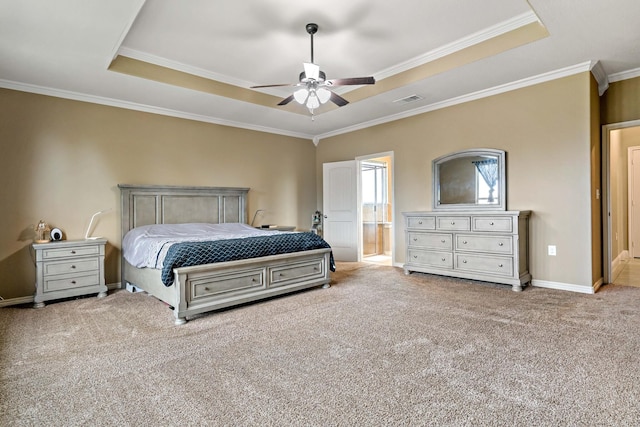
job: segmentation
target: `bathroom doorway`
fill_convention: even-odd
[[[360,203],[361,240],[361,261],[391,266],[393,251],[393,210],[392,201],[393,197],[392,168],[392,152],[359,159]]]

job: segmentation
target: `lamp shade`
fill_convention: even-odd
[[[297,90],[293,93],[294,97],[294,98],[299,104],[304,105],[309,95],[309,93],[307,89],[306,88],[302,88]]]
[[[319,107],[320,103],[318,97],[317,97],[315,92],[310,92],[307,101],[306,106],[311,110],[312,110]]]
[[[316,94],[318,98],[320,103],[323,104],[330,100],[331,95],[330,91],[324,88],[320,88],[316,90]]]

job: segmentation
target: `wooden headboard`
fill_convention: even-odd
[[[122,238],[131,229],[142,225],[159,224],[195,223],[201,222],[212,223],[247,223],[246,201],[249,188],[176,186],[142,185],[119,184],[121,195],[121,216]]]

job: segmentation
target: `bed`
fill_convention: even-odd
[[[156,297],[172,308],[176,325],[185,324],[188,318],[198,314],[285,294],[313,287],[329,287],[333,263],[330,246],[320,238],[310,233],[285,233],[255,230],[266,237],[256,237],[252,240],[265,240],[286,239],[287,244],[294,240],[313,241],[315,245],[284,252],[285,244],[278,244],[281,249],[274,255],[263,255],[257,250],[250,251],[252,258],[208,262],[206,257],[204,264],[179,263],[174,267],[167,265],[163,269],[135,266],[126,259],[124,244],[122,252],[121,287],[134,287]],[[121,209],[122,243],[130,231],[161,224],[235,224],[248,230],[246,207],[248,188],[219,187],[192,187],[118,184],[121,195]],[[192,249],[215,254],[218,260],[220,255],[227,252],[224,247],[240,248],[239,242],[184,242],[191,247],[187,250],[181,247],[182,256]],[[285,235],[278,238],[270,235]],[[209,245],[216,245],[213,251]],[[174,244],[167,252],[173,251]]]

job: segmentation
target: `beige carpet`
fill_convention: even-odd
[[[383,266],[340,263],[331,288],[313,290],[202,316],[176,328],[169,308],[150,296],[118,291],[101,300],[93,297],[46,304],[46,308],[10,307],[0,309],[0,426],[143,425],[377,426],[381,425],[490,426],[636,426],[640,419],[640,288],[607,285],[593,296],[531,287],[519,294],[506,287],[420,274],[404,275],[402,270]]]

